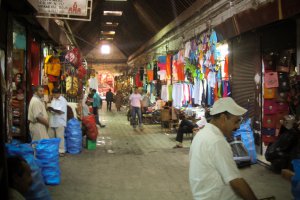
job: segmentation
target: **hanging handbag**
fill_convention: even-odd
[[[289,105],[287,103],[283,102],[278,102],[277,105],[278,105],[277,108],[278,112],[289,112]]]
[[[76,97],[74,96],[77,96],[78,90],[78,81],[77,77],[72,76],[68,76],[66,79],[66,91],[68,95]]]
[[[278,112],[276,115],[276,127],[278,130],[281,126],[282,125],[283,125],[284,116],[289,115],[289,112],[285,111],[287,112]]]
[[[279,86],[278,80],[278,76],[277,72],[266,72],[264,78],[265,87],[268,88],[275,88]]]
[[[49,81],[48,77],[45,73],[42,77],[42,85],[47,86]]]
[[[264,115],[263,120],[263,127],[266,128],[275,128],[276,126],[276,115]]]
[[[278,74],[279,80],[279,88],[278,88],[280,92],[285,92],[290,90],[289,82],[289,78],[287,73],[280,73]]]
[[[276,114],[277,110],[277,104],[275,100],[265,100],[264,103],[264,114]]]
[[[276,96],[276,88],[264,88],[264,98],[267,99],[274,99]]]
[[[264,135],[274,136],[276,132],[276,129],[274,128],[262,128],[261,132],[263,136]]]
[[[287,66],[277,66],[277,70],[275,71],[280,72],[289,73],[289,67]]]

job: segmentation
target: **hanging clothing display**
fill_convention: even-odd
[[[144,77],[144,67],[140,67],[140,80],[143,81]]]
[[[186,41],[185,47],[185,51],[184,56],[185,58],[189,58],[189,56],[191,48],[191,43],[189,40],[187,43]]]
[[[158,76],[157,71],[158,73],[158,68],[157,63],[154,63],[153,70],[153,78],[154,80],[158,80]]]
[[[91,78],[89,80],[89,87],[98,91],[98,79],[95,77]]]
[[[167,100],[168,102],[168,86],[166,85],[162,85],[161,92],[161,99],[166,102]]]
[[[168,101],[172,101],[173,100],[172,97],[173,85],[168,85]]]
[[[153,70],[148,70],[147,68],[147,76],[148,82],[150,82],[154,80],[154,77]]]
[[[158,76],[159,76],[159,80],[163,80],[161,81],[166,80],[166,70],[161,70],[157,72]]]
[[[192,95],[194,99],[194,103],[200,105],[201,105],[202,101],[203,91],[203,84],[201,80],[196,80],[194,86],[194,88],[193,95]]]
[[[166,73],[167,79],[170,79],[171,78],[171,74],[172,60],[172,55],[170,54],[167,55],[166,64]]]
[[[143,83],[140,79],[140,72],[138,72],[135,77],[135,81],[136,87],[143,87]]]
[[[178,108],[182,107],[182,104],[184,97],[183,84],[179,83],[175,83],[173,86],[172,96],[173,100],[173,106]]]

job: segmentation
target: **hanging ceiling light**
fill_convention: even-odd
[[[108,16],[122,16],[123,12],[124,11],[103,11],[103,15]]]
[[[106,44],[102,44],[101,47],[101,53],[103,54],[107,54],[105,55],[110,54],[110,49],[111,51],[110,45]]]

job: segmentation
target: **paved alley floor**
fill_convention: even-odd
[[[180,149],[172,149],[175,143],[175,134],[169,135],[163,134],[160,125],[145,125],[143,131],[138,130],[134,131],[127,120],[125,112],[117,113],[114,109],[111,113],[103,110],[100,114],[101,120],[107,127],[99,129],[100,133],[98,137],[97,146],[97,150],[88,150],[84,149],[82,153],[78,155],[72,155],[68,154],[64,157],[60,159],[61,175],[61,184],[57,186],[51,186],[49,187],[53,200],[178,200],[191,200],[192,196],[190,191],[188,179],[188,156],[190,139],[186,139],[184,144],[186,148]],[[280,200],[285,200],[292,199],[290,193],[290,184],[278,175],[259,165],[254,165],[249,168],[241,170],[242,174],[249,183],[259,198],[274,196]]]

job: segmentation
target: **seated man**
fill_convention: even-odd
[[[25,200],[24,195],[28,192],[30,187],[32,183],[31,169],[30,168],[26,161],[21,157],[17,156],[13,157],[9,157],[7,160],[8,177],[9,185],[9,200]]]
[[[179,117],[180,122],[179,127],[177,133],[176,139],[177,143],[173,148],[181,148],[183,147],[182,143],[183,141],[183,137],[184,133],[192,133],[194,128],[195,130],[198,126],[191,121],[187,119],[186,119],[184,114],[180,114]]]

